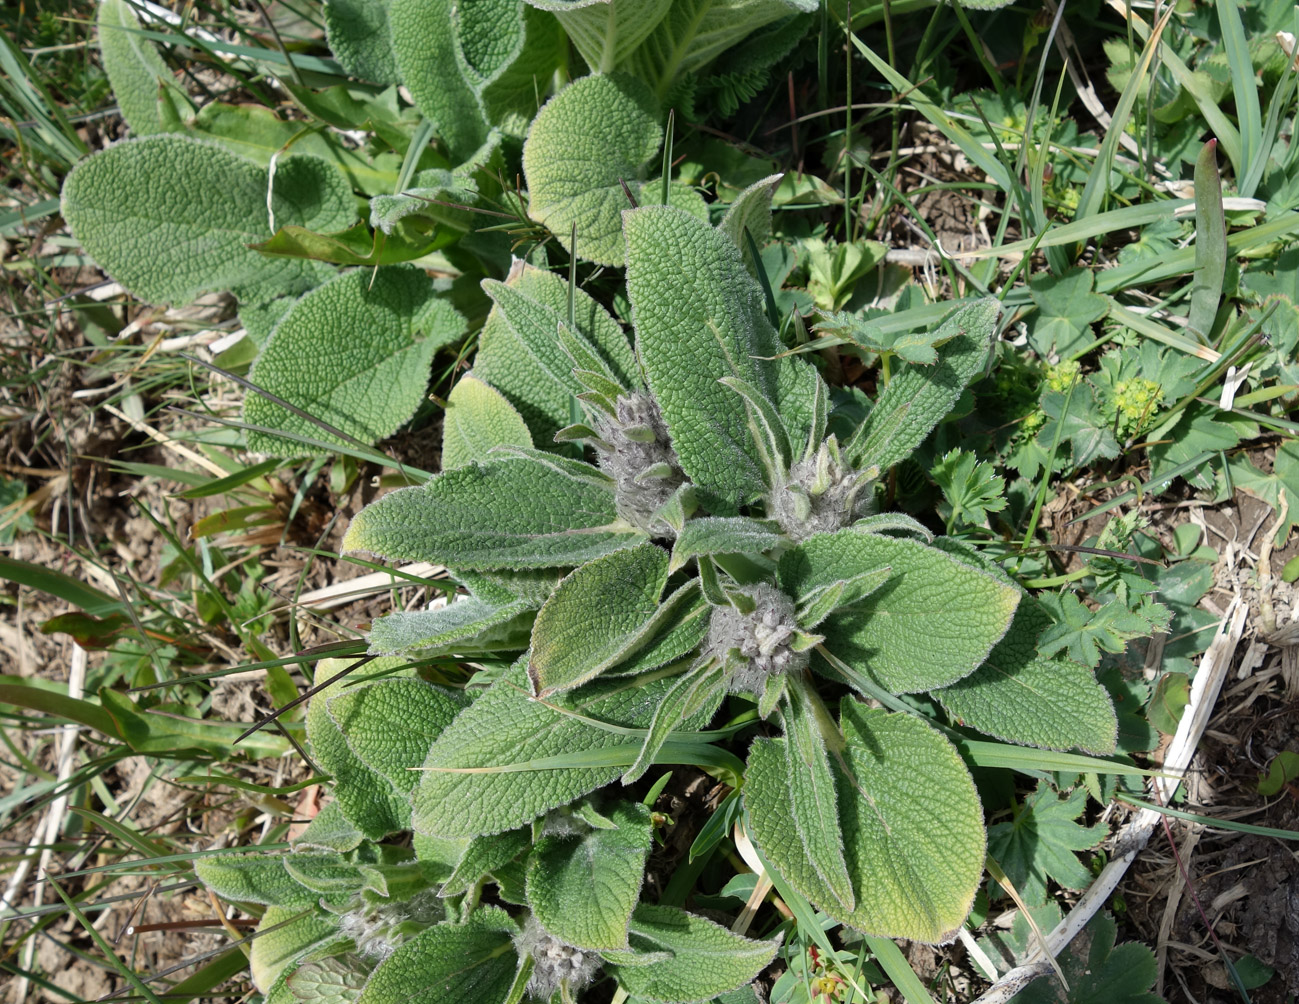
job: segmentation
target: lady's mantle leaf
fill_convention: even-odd
[[[940,551],[913,540],[864,533],[851,529],[812,537],[782,556],[778,572],[783,589],[799,600],[839,581],[851,581],[863,572],[891,567],[891,578],[868,595],[837,610],[817,629],[826,636],[825,645],[835,656],[868,673],[893,693],[908,693],[944,686],[971,674],[1006,632],[1020,597],[1019,590]]]
[[[539,612],[533,628],[529,675],[535,694],[544,697],[579,686],[620,661],[655,612],[668,575],[668,553],[647,542],[586,563],[564,578]]]
[[[374,502],[355,517],[344,539],[344,548],[371,551],[391,559],[427,561],[471,569],[539,568],[578,564],[643,541],[646,536],[617,517],[611,484],[595,469],[575,461],[530,455],[510,456],[449,471],[418,487],[394,491]]]
[[[452,721],[465,704],[462,698],[418,680],[397,678],[379,681],[346,689],[325,701],[328,713],[353,753],[367,766],[387,779],[398,791],[408,793],[418,784],[418,774],[412,769],[422,765],[434,740]]]
[[[657,102],[642,82],[623,73],[582,77],[557,94],[541,109],[531,125],[523,153],[523,165],[530,197],[529,216],[549,228],[568,251],[573,225],[577,228],[577,255],[598,264],[622,266],[624,259],[619,212],[629,207],[622,183],[637,194],[646,164],[658,150],[663,137]]]
[[[419,268],[395,265],[378,271],[358,270],[342,274],[300,298],[278,324],[251,372],[251,382],[357,439],[372,443],[395,432],[424,400],[433,354],[463,334],[464,320]],[[243,413],[248,423],[327,441],[336,437],[262,396],[250,392]],[[295,441],[251,430],[247,437],[251,450],[297,455],[310,449]]]
[[[633,913],[630,925],[630,945],[636,953],[669,954],[660,961],[618,963],[617,955],[605,955],[607,967],[633,998],[653,1002],[701,1001],[734,990],[752,981],[775,956],[779,942],[753,940],[734,933],[702,917],[671,907],[640,904]]]
[[[533,442],[527,426],[518,412],[500,392],[477,378],[471,372],[465,374],[452,390],[448,398],[444,419],[441,465],[444,471],[463,466],[471,462],[486,460],[488,451],[499,445],[533,447]]]
[[[621,802],[609,810],[609,817],[618,825],[613,829],[593,829],[578,837],[555,835],[541,838],[529,859],[527,873],[527,895],[529,906],[548,933],[577,948],[596,950],[628,949],[628,922],[639,897],[645,862],[650,848],[652,827],[649,809],[641,803]]]
[[[466,922],[439,924],[428,928],[401,946],[378,967],[367,982],[356,1004],[495,1004],[501,1004],[509,993],[519,962],[512,941],[517,926],[503,910],[489,907],[477,909]]]
[[[723,515],[763,491],[765,484],[759,451],[751,440],[744,399],[718,380],[735,376],[775,400],[775,363],[766,361],[779,352],[778,340],[765,315],[760,287],[745,268],[738,248],[726,235],[679,210],[657,205],[624,212],[624,227],[627,249],[627,282],[639,350],[650,387],[660,405],[682,468]]]
[[[786,774],[785,740],[755,740],[746,771],[745,801],[753,839],[772,866],[810,901],[835,919],[867,933],[934,943],[945,940],[966,917],[982,874],[985,838],[981,806],[973,782],[960,756],[944,737],[915,716],[870,709],[850,698],[840,704],[845,747],[829,759],[836,781],[845,856],[855,891],[856,908],[846,912],[819,875],[796,828],[788,825],[792,805]]]
[[[1081,889],[1091,881],[1092,875],[1078,860],[1075,853],[1095,846],[1107,834],[1104,826],[1084,827],[1075,822],[1085,808],[1087,793],[1081,787],[1064,799],[1048,783],[1039,782],[1038,789],[1019,806],[1012,821],[990,826],[988,834],[988,851],[999,864],[1020,895],[1030,907],[1045,903],[1048,879],[1053,879],[1066,889]]]
[[[268,259],[246,247],[272,234],[267,212],[268,171],[213,144],[166,133],[121,143],[87,159],[68,175],[62,194],[63,215],[88,253],[116,280],[138,297],[153,303],[185,303],[210,290],[234,290],[241,299],[264,300],[279,292],[299,292],[316,284],[317,263],[290,259]],[[338,170],[313,156],[291,156],[278,166],[272,208],[276,226],[295,224],[318,230],[336,230],[347,226],[355,216],[350,188]]]
[[[673,678],[645,683],[634,678],[612,682],[595,681],[576,695],[562,695],[545,704],[530,698],[523,660],[464,711],[432,747],[424,768],[452,768],[448,770],[425,769],[413,800],[413,823],[420,832],[447,837],[477,836],[513,829],[612,781],[622,773],[623,767],[561,767],[513,770],[495,769],[637,742],[623,734],[590,724],[577,716],[592,718],[620,727],[645,728]],[[715,711],[716,704],[705,709],[687,728],[702,726]]]
[[[1035,602],[1023,600],[1005,637],[994,647],[985,664],[971,675],[933,693],[953,717],[964,725],[1008,741],[1051,749],[1080,749],[1101,754],[1114,751],[1117,738],[1117,717],[1108,691],[1097,681],[1090,669],[1075,662],[1040,658],[1036,652],[1036,635],[1051,621]]]

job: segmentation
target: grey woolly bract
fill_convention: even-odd
[[[534,916],[530,916],[515,939],[515,945],[521,955],[531,955],[534,964],[531,977],[527,985],[527,994],[534,999],[547,1002],[565,980],[571,990],[576,991],[591,982],[602,967],[602,961],[596,952],[582,950],[566,944],[546,931]]]
[[[755,601],[752,613],[743,613],[731,606],[713,607],[707,645],[712,657],[731,668],[727,686],[733,692],[762,696],[767,678],[800,671],[808,665],[809,653],[794,651],[791,645],[798,627],[793,601],[778,589],[763,582],[741,590]]]
[[[616,416],[598,410],[594,416],[594,430],[609,449],[596,449],[599,467],[615,481],[616,508],[621,517],[636,526],[647,529],[653,516],[685,481],[658,403],[648,393],[636,392],[619,396],[615,402]],[[628,431],[651,429],[654,437],[648,440],[630,438]],[[665,465],[670,470],[667,476],[646,476],[647,472]]]

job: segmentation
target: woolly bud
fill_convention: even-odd
[[[787,483],[773,492],[767,501],[768,516],[777,521],[786,534],[796,541],[801,541],[817,533],[832,532],[849,525],[869,513],[872,500],[870,488],[878,473],[878,469],[855,470],[843,462],[833,435],[816,452],[791,466]]]
[[[809,663],[809,653],[799,643],[801,635],[793,601],[773,586],[761,583],[742,590],[753,602],[752,611],[744,613],[730,605],[713,607],[707,646],[714,657],[731,667],[728,690],[761,697],[768,677],[801,671]]]
[[[658,404],[648,393],[638,392],[619,396],[615,403],[616,416],[596,410],[592,423],[595,432],[608,450],[596,450],[599,467],[614,479],[617,511],[621,517],[636,526],[648,529],[653,515],[685,481]]]
[[[602,964],[599,955],[593,951],[585,951],[566,944],[547,932],[534,916],[530,916],[514,941],[520,954],[530,955],[533,960],[533,970],[526,990],[530,997],[544,1001],[548,1000],[565,981],[571,990],[577,990],[591,982],[600,970]]]

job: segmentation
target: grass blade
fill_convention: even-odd
[[[1197,160],[1194,172],[1196,215],[1195,269],[1190,303],[1189,328],[1204,343],[1209,341],[1220,301],[1228,254],[1220,177],[1216,163],[1217,141],[1211,139],[1204,146]]]
[[[1256,79],[1242,21],[1238,0],[1216,0],[1216,9],[1233,88],[1234,100],[1240,134],[1240,155],[1236,167],[1238,177],[1252,173],[1256,161],[1267,158],[1263,143],[1262,119]]]

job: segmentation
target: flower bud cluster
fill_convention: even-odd
[[[381,961],[393,953],[398,946],[419,930],[443,919],[442,904],[433,890],[428,890],[407,901],[378,905],[364,901],[357,903],[339,916],[339,932],[354,942],[358,953],[365,958]]]
[[[809,662],[809,653],[792,648],[798,629],[794,604],[790,598],[771,585],[760,583],[741,591],[753,601],[753,609],[747,614],[732,606],[717,606],[712,611],[707,648],[716,659],[732,667],[728,688],[732,691],[761,697],[768,677],[801,671]]]
[[[600,410],[594,416],[593,427],[598,436],[597,459],[600,468],[615,480],[617,510],[622,518],[639,527],[648,528],[652,517],[685,481],[658,403],[646,391],[620,395],[615,402],[616,416]]]
[[[836,439],[832,435],[815,453],[792,465],[786,485],[772,494],[768,501],[768,513],[792,539],[800,541],[818,533],[837,531],[868,514],[872,501],[870,489],[877,474],[876,469],[856,470],[843,462]]]
[[[530,916],[516,939],[516,946],[520,954],[529,954],[533,959],[533,970],[527,988],[528,995],[535,999],[545,1001],[549,999],[562,983],[566,982],[571,990],[575,991],[591,982],[601,968],[601,959],[595,952],[585,951],[566,944],[547,932],[534,916]]]

